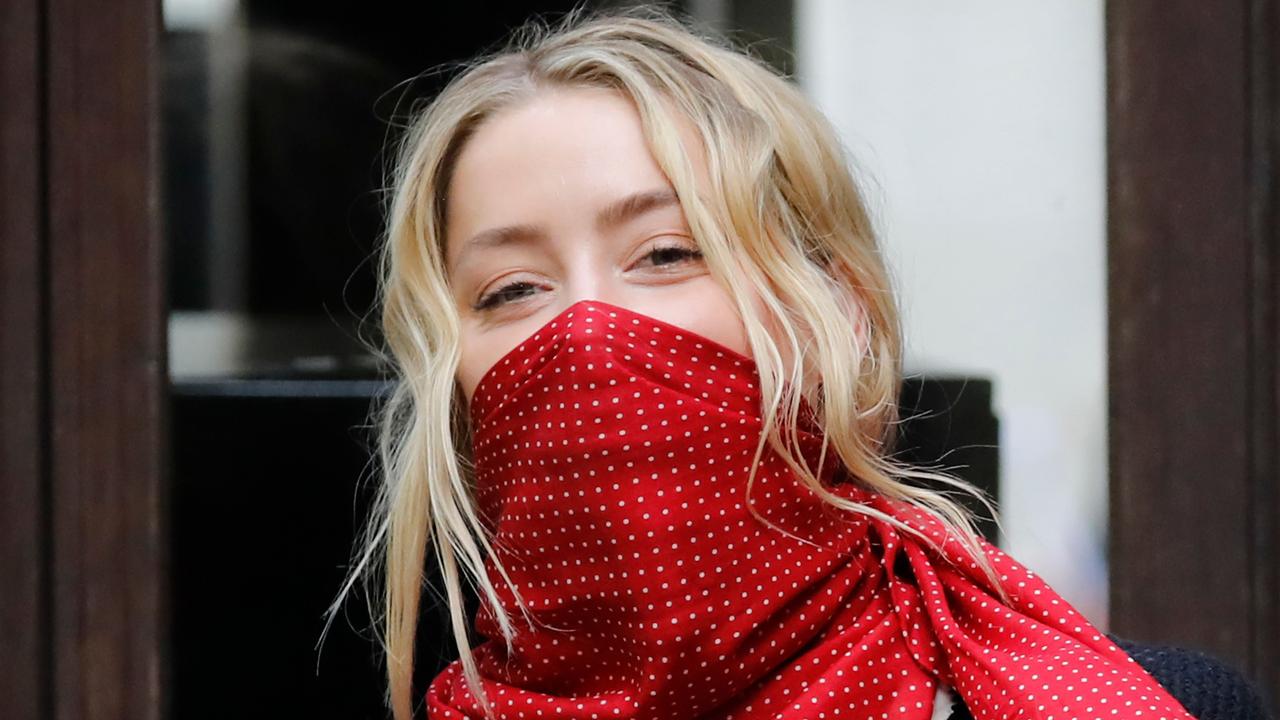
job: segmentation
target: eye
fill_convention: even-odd
[[[656,245],[641,258],[641,264],[646,260],[653,259],[652,265],[656,267],[663,267],[680,264],[687,261],[696,260],[702,258],[702,252],[696,249],[677,244],[667,244],[663,245]]]
[[[700,250],[677,244],[666,244],[653,246],[633,267],[640,267],[646,264],[656,268],[665,268],[700,259],[703,254]],[[517,302],[535,293],[540,286],[528,281],[516,281],[499,287],[483,295],[472,307],[477,311],[487,311],[512,302]]]
[[[531,294],[529,291],[538,289],[536,285],[527,281],[517,281],[500,287],[484,295],[473,305],[473,309],[480,311],[486,311],[514,300],[518,300]]]

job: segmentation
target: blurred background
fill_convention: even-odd
[[[354,593],[323,640],[324,612],[340,588],[376,482],[369,412],[389,386],[369,346],[379,344],[375,267],[389,150],[404,125],[471,56],[493,49],[530,16],[638,4],[626,0],[318,3],[295,0],[130,0],[111,18],[41,0],[16,0],[0,9],[4,150],[0,158],[2,414],[1,582],[14,589],[0,603],[0,646],[30,660],[0,679],[0,717],[39,718],[70,701],[99,708],[94,717],[383,717],[381,663],[363,593]],[[681,0],[662,5],[734,40],[793,80],[835,124],[870,208],[898,286],[907,344],[902,453],[970,480],[998,500],[1004,533],[986,521],[982,531],[1046,580],[1101,629],[1209,650],[1280,684],[1278,374],[1276,187],[1280,0],[1250,0],[1213,11],[1198,3],[980,0]],[[453,657],[437,598],[426,597],[418,654],[420,687]]]
[[[1095,624],[1107,628],[1106,208],[1105,83],[1103,4],[1100,0],[1050,0],[1034,3],[1000,0],[958,3],[797,0],[794,7],[798,82],[837,125],[879,213],[882,237],[898,274],[910,372],[977,375],[993,381],[993,407],[1000,420],[1001,507],[1006,534],[1001,545],[1043,577]]]

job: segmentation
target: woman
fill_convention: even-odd
[[[793,87],[751,58],[651,10],[568,20],[557,29],[526,28],[510,49],[473,65],[448,86],[406,134],[395,176],[383,265],[385,334],[401,379],[384,412],[381,459],[386,482],[356,574],[379,563],[385,570],[385,632],[391,705],[398,720],[411,718],[413,654],[425,553],[431,547],[442,568],[459,659],[431,681],[425,700],[431,718],[942,717],[952,710],[979,718],[1193,717],[1156,679],[1027,569],[982,540],[963,506],[915,481],[931,477],[977,495],[961,481],[895,463],[891,456],[902,358],[897,309],[867,214],[832,128]],[[473,649],[463,604],[463,580],[474,582],[481,600]]]

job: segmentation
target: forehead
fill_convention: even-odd
[[[546,90],[485,120],[474,132],[458,155],[447,191],[445,227],[448,261],[452,264],[463,242],[477,232],[498,225],[533,224],[563,220],[632,192],[671,185],[647,146],[639,114],[631,100],[620,92],[598,88],[558,88]],[[688,149],[695,138],[689,121],[675,117],[682,142]],[[701,175],[700,153],[694,152],[696,172]]]

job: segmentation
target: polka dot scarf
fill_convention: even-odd
[[[830,447],[820,470],[821,437],[808,414],[798,435],[803,455],[826,487],[933,537],[941,550],[882,519],[846,512],[821,502],[767,446],[747,500],[747,478],[762,429],[758,376],[751,358],[674,325],[594,299],[573,304],[496,363],[481,380],[471,403],[478,508],[494,532],[494,546],[535,621],[528,625],[491,563],[489,573],[520,632],[508,654],[486,603],[476,615],[476,631],[486,639],[474,650],[486,690],[498,718],[929,718],[938,682],[956,689],[977,720],[1018,717],[1069,720],[1191,717],[1158,683],[1039,578],[991,545],[984,545],[1014,602],[1005,606],[969,554],[930,516],[860,488],[839,471]],[[455,661],[427,689],[429,718],[485,717]]]

